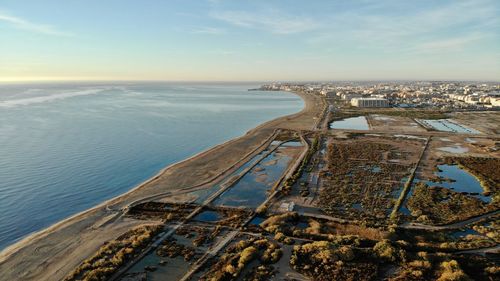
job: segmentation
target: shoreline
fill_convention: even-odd
[[[146,185],[156,180],[168,170],[173,167],[185,163],[209,153],[212,151],[224,146],[228,145],[244,137],[252,131],[257,130],[261,127],[266,125],[266,124],[281,118],[292,116],[301,113],[305,108],[305,100],[304,102],[304,106],[301,111],[289,115],[281,116],[258,125],[255,127],[250,129],[240,136],[215,145],[177,162],[170,164],[161,169],[156,173],[147,179],[132,187],[130,190],[108,199],[96,205],[95,206],[79,212],[52,224],[47,227],[35,232],[31,233],[10,245],[1,250],[0,251],[0,265],[9,256],[9,252],[15,250],[17,244],[27,243],[36,238],[43,239],[43,234],[52,230],[56,230],[58,226],[59,226],[94,210],[100,208],[105,207],[116,202]],[[199,186],[186,187],[190,189],[199,187]],[[294,91],[290,93],[296,94]],[[207,183],[202,183],[201,186]],[[41,236],[39,237],[33,237],[35,236]],[[214,179],[210,181],[216,180]]]
[[[79,212],[54,223],[47,227],[29,234],[0,251],[0,264],[12,254],[11,252],[15,252],[16,248],[21,248],[25,244],[29,242],[36,242],[36,239],[43,239],[44,235],[56,230],[60,226],[97,209],[104,207],[109,207],[108,205],[112,204],[124,197],[132,193],[157,179],[169,169],[177,165],[179,165],[201,156],[204,154],[223,146],[228,145],[232,142],[244,136],[245,135],[231,139],[202,151],[195,154],[187,158],[166,166],[149,178],[134,186],[129,190],[114,197],[106,200],[100,203],[95,206]],[[190,189],[199,187],[197,186],[187,187]],[[250,130],[256,129],[254,128]]]
[[[102,244],[93,240],[110,240],[108,239],[98,239],[99,232],[110,235],[127,225],[135,222],[119,221],[121,211],[135,201],[145,199],[149,189],[156,191],[155,187],[162,184],[165,178],[175,177],[175,170],[190,169],[191,165],[194,172],[205,169],[207,158],[214,158],[221,162],[220,164],[207,162],[216,167],[209,167],[213,170],[220,169],[216,174],[205,179],[201,177],[201,182],[196,182],[190,186],[181,186],[177,188],[166,188],[166,192],[149,194],[149,198],[162,195],[166,197],[171,193],[203,186],[218,179],[222,175],[229,171],[266,142],[270,133],[271,137],[277,129],[295,129],[300,130],[313,129],[316,113],[321,112],[322,108],[317,108],[319,97],[299,92],[288,92],[298,96],[305,102],[301,111],[267,121],[249,130],[241,136],[226,141],[178,162],[168,165],[151,177],[125,192],[107,200],[93,207],[73,215],[39,231],[35,232],[8,246],[0,252],[0,268],[10,262],[14,265],[4,269],[16,277],[16,270],[25,274],[22,280],[29,280],[42,270],[62,261],[56,256],[62,252],[72,250],[63,248],[58,251],[49,246],[60,242],[51,240],[63,240],[62,242],[70,243],[77,251],[82,249],[76,247],[86,243],[79,240],[92,240],[97,245]],[[40,251],[41,247],[46,251],[45,255],[53,255],[37,262],[36,256],[27,261],[22,258],[28,258],[31,252],[41,255]],[[240,142],[250,142],[247,148],[251,150],[241,156],[236,154],[241,148]],[[73,260],[82,260],[87,257],[86,253],[73,253]],[[95,229],[91,227],[111,215],[109,226],[107,222]],[[45,278],[53,277],[50,272],[65,275],[62,268],[54,268],[53,271],[47,270],[49,275]],[[226,158],[240,158],[236,161],[220,161],[226,155],[224,150],[229,150],[230,154]],[[87,231],[90,237],[85,237],[81,234],[80,229]],[[73,237],[72,231],[81,237]],[[5,274],[1,279],[8,278],[9,274]],[[312,118],[307,121],[307,117],[312,114]],[[45,242],[47,245],[36,245]],[[42,277],[37,280],[47,280]],[[263,143],[258,141],[263,139]],[[141,192],[146,194],[141,196]],[[52,235],[56,237],[48,237]]]

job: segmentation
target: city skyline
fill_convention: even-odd
[[[293,6],[283,1],[151,1],[146,3],[135,1],[88,1],[82,2],[40,1],[10,1],[0,4],[0,81],[93,80],[245,81],[265,81],[276,80],[299,81],[342,80],[470,80],[497,81],[500,76],[500,22],[496,16],[500,10],[498,1],[485,0],[475,1],[470,0],[408,3],[399,1],[380,1],[364,0],[345,3],[341,1],[317,1],[313,6],[301,1],[293,1]]]

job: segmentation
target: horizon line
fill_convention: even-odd
[[[183,79],[176,80],[160,79],[101,79],[97,78],[89,79],[85,78],[79,79],[42,79],[2,80],[0,77],[0,84],[21,84],[25,83],[29,84],[38,83],[91,83],[99,82],[104,83],[113,83],[120,82],[125,83],[152,82],[159,83],[324,83],[347,82],[473,82],[496,83],[500,83],[500,80],[461,79],[386,79],[388,78],[380,79],[333,79],[327,80],[323,79],[313,80],[306,80],[292,79],[288,80],[284,79],[256,80],[199,80],[195,79],[191,80]]]

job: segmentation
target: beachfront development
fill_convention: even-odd
[[[325,94],[324,86],[292,84],[280,85],[273,84],[261,87],[270,90],[285,90],[304,98],[305,106],[301,112],[265,123],[246,134],[165,169],[156,176],[127,193],[33,235],[8,248],[0,258],[1,280],[313,280],[466,280],[493,280],[499,277],[500,207],[500,112],[490,108],[437,108],[431,105],[401,108],[391,100],[390,104],[356,107],[341,94]],[[352,99],[363,98],[352,92]],[[489,92],[499,91],[496,84]]]

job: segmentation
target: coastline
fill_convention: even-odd
[[[101,203],[96,206],[69,217],[37,232],[33,233],[2,250],[0,254],[0,269],[4,273],[0,280],[10,280],[14,278],[21,280],[52,280],[56,277],[60,279],[72,268],[84,259],[99,246],[127,228],[145,223],[128,220],[122,217],[122,210],[137,200],[143,200],[147,197],[161,196],[166,197],[190,189],[199,188],[216,180],[250,155],[271,137],[277,129],[284,129],[307,130],[314,127],[316,119],[322,111],[322,100],[318,97],[298,92],[289,92],[298,95],[305,102],[302,110],[296,113],[276,118],[261,124],[241,136],[222,143],[161,169],[158,173],[124,193]]]

